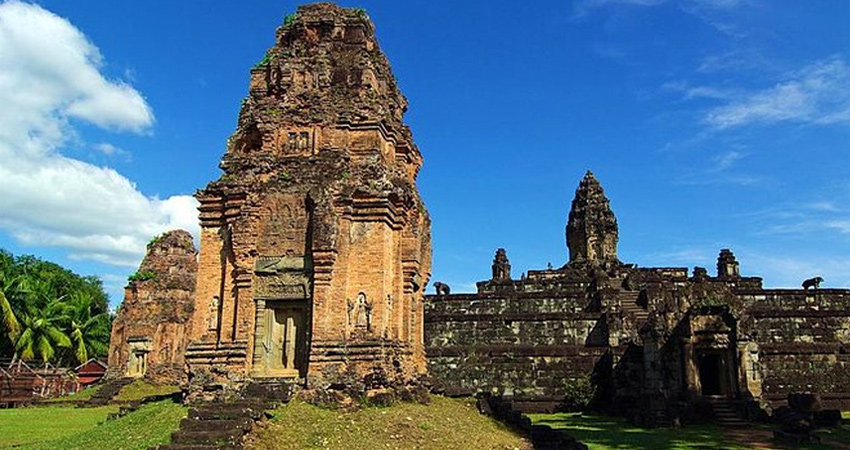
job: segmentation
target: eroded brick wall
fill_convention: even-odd
[[[110,346],[108,375],[112,377],[141,376],[158,383],[180,383],[186,380],[184,357],[191,332],[197,269],[196,252],[191,235],[187,231],[175,230],[154,238],[148,246],[146,255],[134,277],[125,289],[125,296],[112,327]],[[145,355],[145,372],[140,373],[129,367],[134,357],[133,352]]]
[[[764,379],[763,386],[765,398],[775,404],[782,404],[790,392],[819,392],[828,407],[850,407],[850,292],[846,290],[831,289],[809,290],[770,290],[744,295],[752,305],[748,315],[753,319],[748,330],[755,335],[759,348],[759,361]]]
[[[584,312],[589,300],[583,290],[579,289],[572,293],[558,296],[547,293],[516,295],[508,294],[429,296],[426,303],[425,337],[430,373],[451,393],[472,393],[487,392],[511,396],[527,410],[547,410],[563,400],[565,386],[570,379],[590,377],[608,351],[608,332],[603,324],[606,317],[598,312]]]

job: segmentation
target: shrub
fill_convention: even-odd
[[[150,280],[155,278],[156,276],[155,272],[151,271],[143,271],[141,272],[137,271],[128,277],[128,281],[133,282]]]
[[[591,380],[590,376],[576,376],[578,377],[566,378],[564,382],[564,389],[565,393],[562,407],[567,411],[581,411],[585,409],[589,406],[595,395],[596,389]]]
[[[298,17],[298,13],[296,12],[288,15],[284,17],[283,24],[283,26],[288,26],[292,24],[296,21]]]

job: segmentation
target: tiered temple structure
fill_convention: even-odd
[[[275,43],[251,72],[250,95],[243,101],[236,131],[229,140],[221,166],[224,174],[197,194],[201,213],[200,258],[191,345],[186,356],[191,378],[198,384],[245,379],[298,379],[314,386],[351,382],[377,371],[391,381],[405,382],[426,371],[422,331],[424,287],[429,278],[431,261],[430,218],[414,184],[423,159],[402,119],[408,105],[375,38],[373,25],[362,10],[346,9],[325,2],[301,7],[278,29]]]
[[[477,283],[478,293],[429,296],[426,302],[425,333],[430,372],[451,393],[487,392],[511,397],[516,405],[527,410],[553,410],[563,399],[566,391],[590,382],[595,388],[595,405],[653,425],[668,425],[693,413],[705,402],[728,402],[744,411],[759,410],[752,405],[783,402],[789,392],[819,392],[826,407],[850,407],[850,289],[764,289],[760,277],[742,277],[734,254],[726,248],[719,252],[716,277],[697,266],[690,277],[687,268],[643,268],[620,262],[617,256],[618,225],[600,184],[589,171],[580,183],[573,200],[566,231],[570,260],[561,268],[529,271],[527,277],[511,279],[506,250],[498,249],[493,264],[493,279]]]
[[[125,297],[112,326],[107,376],[111,378],[132,377],[143,377],[157,383],[174,384],[187,381],[184,358],[188,342],[193,311],[197,269],[196,252],[191,235],[182,229],[168,232],[155,238],[148,244],[145,258],[125,289]]]
[[[812,289],[764,289],[760,277],[743,277],[733,252],[721,249],[714,277],[704,268],[643,268],[621,262],[617,256],[618,223],[600,183],[588,172],[577,188],[565,229],[570,260],[562,267],[531,271],[515,280],[505,248],[495,251],[491,279],[477,283],[478,293],[450,295],[448,286],[438,285],[438,295],[424,299],[431,266],[430,218],[414,184],[423,159],[402,119],[407,106],[376,40],[372,23],[362,11],[320,3],[301,7],[278,28],[275,43],[251,72],[249,96],[243,101],[236,130],[227,143],[220,178],[199,191],[201,231],[198,259],[188,232],[171,232],[153,241],[137,275],[131,280],[113,329],[108,369],[111,377],[144,376],[162,382],[188,381],[190,392],[225,393],[249,380],[278,387],[296,381],[309,387],[327,387],[405,384],[430,371],[437,384],[454,393],[488,392],[511,397],[516,406],[529,410],[552,409],[575,387],[592,386],[596,405],[654,425],[670,424],[691,414],[703,401],[729,402],[742,408],[781,400],[791,392],[820,392],[826,407],[850,407],[850,290],[818,289],[819,277],[808,281]]]

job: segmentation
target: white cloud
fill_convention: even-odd
[[[786,239],[809,239],[813,237],[823,241],[844,239],[843,235],[850,234],[850,211],[838,207],[837,204],[847,204],[846,199],[839,197],[834,200],[825,200],[811,199],[803,202],[783,204],[773,208],[753,212],[746,214],[753,219],[763,224],[756,234],[765,236],[774,235],[782,236]]]
[[[821,276],[826,281],[822,287],[847,286],[850,282],[850,258],[832,257],[820,255],[783,254],[741,251],[738,259],[742,265],[742,275],[749,275],[760,276],[764,278],[766,287],[775,288],[800,288],[802,281],[815,276]],[[750,270],[757,270],[759,273],[751,273]]]
[[[836,230],[844,234],[850,234],[850,220],[834,220],[826,223],[826,227]]]
[[[38,6],[16,1],[0,2],[0,106],[0,194],[0,227],[24,244],[57,246],[67,249],[71,258],[90,259],[122,266],[134,266],[138,263],[151,236],[171,228],[185,228],[197,235],[196,201],[190,196],[176,196],[164,199],[146,196],[129,180],[111,168],[97,166],[64,156],[60,152],[65,143],[76,136],[75,121],[83,121],[111,130],[141,133],[149,130],[155,121],[152,110],[139,92],[123,81],[106,79],[101,72],[102,57],[98,49],[69,22]],[[114,154],[122,150],[102,142],[93,147],[106,154]]]
[[[719,155],[713,157],[714,167],[710,169],[715,172],[723,171],[729,168],[745,156],[745,155],[740,152],[732,150],[734,151],[728,151]]]
[[[614,6],[624,6],[653,7],[668,3],[676,3],[680,6],[682,6],[684,11],[690,13],[700,12],[703,10],[727,10],[736,8],[748,2],[748,0],[685,0],[680,3],[667,0],[577,0],[574,4],[574,16],[579,18],[587,15],[592,11],[601,7]]]
[[[717,100],[731,100],[740,97],[741,92],[733,89],[725,88],[720,88],[712,86],[695,86],[686,81],[680,80],[664,83],[661,87],[662,90],[675,92],[682,94],[682,100],[704,99]]]
[[[743,173],[741,169],[733,170],[738,162],[748,155],[738,150],[729,150],[711,157],[708,165],[695,165],[691,168],[684,169],[678,173],[674,179],[675,183],[681,185],[693,186],[714,185],[733,185],[746,186],[762,184],[766,181],[764,177],[749,171]]]
[[[812,64],[787,76],[785,80],[769,88],[743,93],[741,98],[710,110],[704,117],[704,122],[715,128],[722,129],[752,124],[773,124],[783,122],[795,122],[809,124],[829,124],[850,122],[850,68],[840,57],[833,57]]]
[[[126,154],[127,152],[120,148],[108,143],[98,143],[93,146],[94,149],[102,153],[107,156],[111,156],[123,154]]]

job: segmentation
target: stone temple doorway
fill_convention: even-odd
[[[136,378],[146,376],[148,365],[148,355],[151,351],[152,343],[151,339],[146,337],[133,337],[128,340],[129,355],[126,376]]]
[[[730,378],[730,369],[728,359],[728,352],[716,351],[705,351],[697,353],[697,362],[701,395],[706,396],[730,396],[732,393],[732,384]]]
[[[260,337],[262,341],[258,349],[261,353],[255,360],[254,374],[259,376],[276,377],[303,377],[306,371],[307,353],[307,336],[308,316],[305,302],[279,301],[267,301],[264,314],[262,318],[263,333]]]

